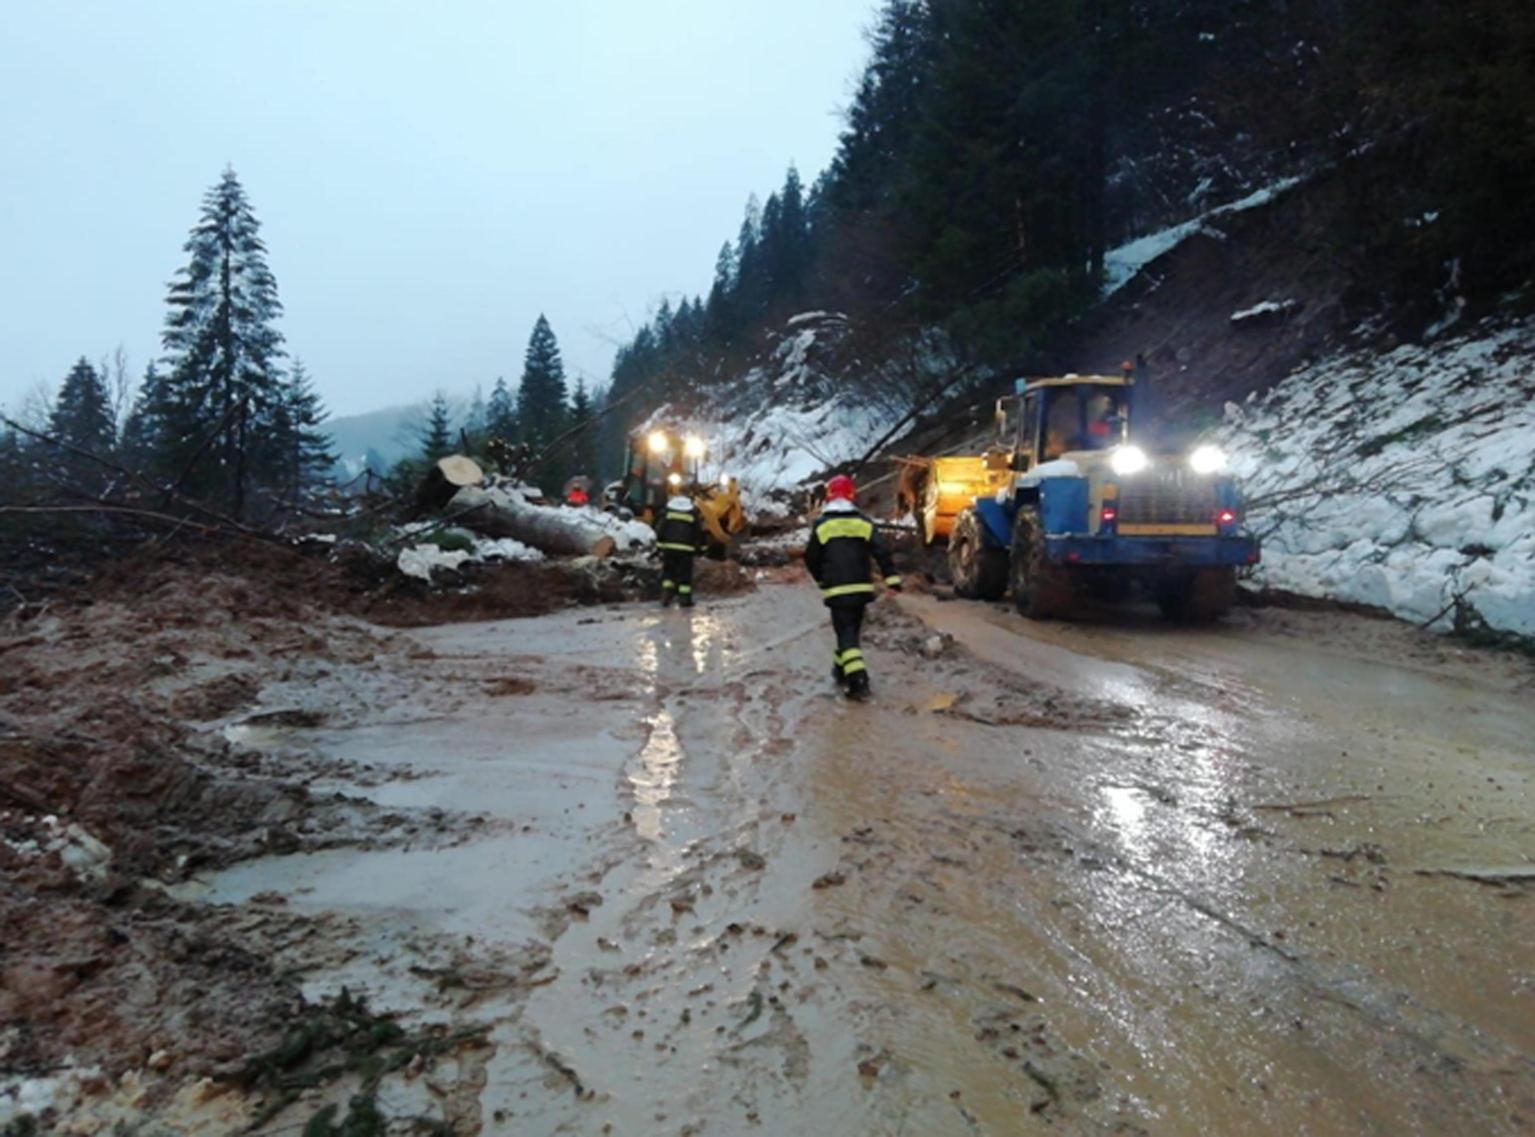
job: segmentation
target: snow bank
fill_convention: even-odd
[[[872,401],[867,393],[849,392],[838,350],[849,331],[847,318],[839,313],[809,312],[791,317],[767,364],[745,373],[734,387],[739,392],[751,392],[752,401],[732,406],[727,400],[677,425],[708,440],[709,449],[702,473],[709,481],[726,474],[738,478],[745,510],[755,520],[789,516],[790,508],[782,499],[815,477],[863,457],[904,415],[908,401],[892,389],[887,400]],[[653,423],[678,423],[670,408],[663,408],[652,417]]]
[[[1207,230],[1208,225],[1219,218],[1247,211],[1266,204],[1301,182],[1302,178],[1292,177],[1280,180],[1241,199],[1209,211],[1195,218],[1161,231],[1143,236],[1110,251],[1105,256],[1105,282],[1103,295],[1108,296],[1119,290],[1145,266],[1196,233]]]
[[[1365,603],[1445,631],[1459,622],[1535,638],[1535,373],[1528,362],[1535,351],[1535,319],[1509,325],[1483,326],[1457,340],[1342,357],[1294,372],[1265,397],[1229,407],[1218,440],[1228,450],[1248,496],[1250,525],[1265,540],[1258,582],[1297,593]]]

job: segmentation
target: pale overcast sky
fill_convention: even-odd
[[[553,322],[571,374],[606,383],[614,340],[627,338],[663,296],[707,290],[719,244],[736,232],[747,193],[774,190],[792,159],[808,184],[831,158],[876,0],[436,0],[88,0],[6,4],[0,47],[0,405],[14,408],[41,379],[55,388],[75,358],[125,347],[136,374],[158,352],[164,297],[205,191],[231,163],[253,199],[284,305],[287,348],[306,362],[333,413],[348,414],[518,377],[527,336],[540,310]]]

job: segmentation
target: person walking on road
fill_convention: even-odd
[[[877,562],[886,587],[899,592],[903,584],[895,572],[891,553],[876,532],[874,523],[856,509],[854,480],[845,475],[837,475],[826,484],[827,501],[812,531],[804,553],[806,566],[822,590],[823,600],[830,612],[836,643],[833,676],[851,699],[866,699],[870,690],[869,675],[860,639],[865,609],[876,593],[870,570],[870,560]]]
[[[694,556],[705,551],[703,527],[696,505],[689,496],[679,493],[670,497],[656,527],[658,548],[662,554],[662,582],[661,605],[667,608],[675,598],[681,607],[688,608],[694,606]]]

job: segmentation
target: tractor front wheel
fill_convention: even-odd
[[[1021,614],[1033,619],[1046,619],[1064,616],[1072,609],[1074,596],[1073,583],[1066,567],[1048,561],[1043,531],[1037,520],[1026,511],[1020,510],[1014,528],[1011,562],[1011,581],[1014,603]]]
[[[956,595],[967,599],[998,600],[1005,594],[1008,574],[1008,554],[1006,550],[986,545],[981,522],[972,509],[967,509],[956,518],[950,538],[948,555],[951,577]]]

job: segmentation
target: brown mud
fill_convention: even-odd
[[[158,964],[166,1009],[123,1049],[135,1056],[93,1083],[91,1040],[30,1002],[32,1065],[6,1060],[7,1075],[51,1093],[59,1132],[231,1133],[280,1105],[257,1132],[298,1132],[318,1111],[363,1097],[385,1117],[433,1119],[456,1134],[743,1133],[1527,1133],[1535,1122],[1534,783],[1529,661],[1464,649],[1385,621],[1278,609],[1242,610],[1220,629],[1174,629],[1133,605],[1054,625],[921,591],[870,610],[874,702],[848,705],[831,688],[829,632],[812,588],[788,568],[754,571],[743,592],[709,592],[692,613],[610,602],[524,619],[388,630],[330,613],[253,617],[227,646],[221,584],[208,585],[202,623],[170,605],[136,633],[109,622],[98,636],[107,671],[62,630],[19,651],[78,698],[167,653],[160,636],[187,636],[177,677],[143,684],[149,719],[179,700],[212,720],[185,732],[224,757],[195,754],[216,785],[281,787],[302,795],[290,845],[266,848],[214,819],[194,871],[177,871],[175,827],[135,855],[134,871],[173,883],[113,919],[129,930],[172,915],[247,957],[183,954]],[[282,1014],[306,1014],[348,991],[430,1046],[402,1050],[393,1068],[342,1066],[287,1098],[226,1076],[237,1059],[195,1028],[206,1016],[268,1043]],[[108,905],[56,852],[61,892],[35,885],[36,903]],[[89,967],[59,978],[63,1007],[102,997]],[[237,1008],[212,1002],[237,986],[248,998]],[[230,815],[267,808],[258,794]]]

